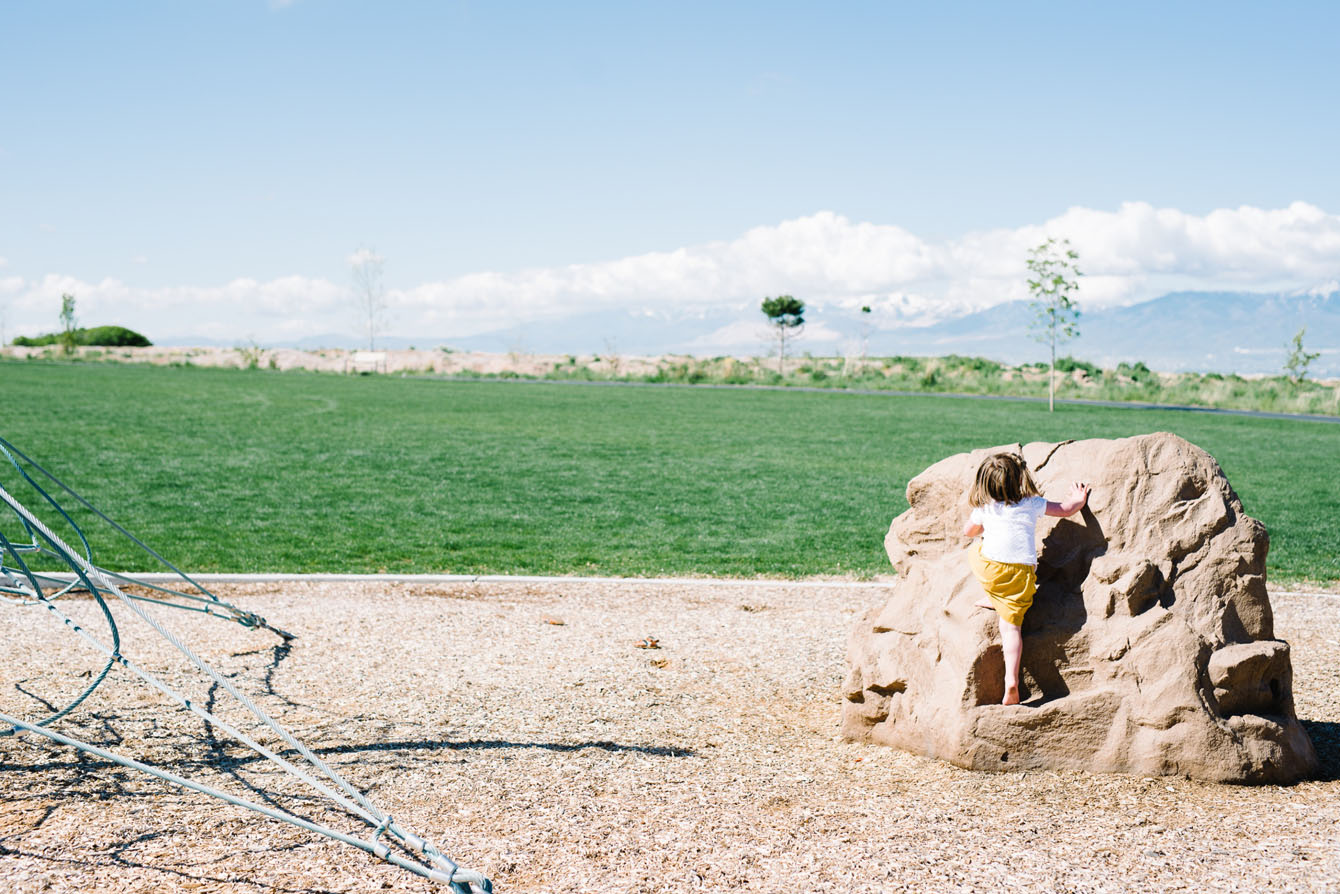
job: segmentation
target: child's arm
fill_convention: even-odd
[[[1054,517],[1069,517],[1080,511],[1086,504],[1091,488],[1087,483],[1073,482],[1065,499],[1059,503],[1047,501],[1045,514]]]
[[[969,539],[982,534],[984,529],[982,525],[970,521],[965,524],[962,532],[962,536]]]

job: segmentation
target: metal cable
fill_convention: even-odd
[[[78,553],[0,485],[0,499],[19,516],[37,546],[37,534],[51,545],[47,552],[64,561],[77,577],[62,593],[81,583],[99,603],[112,633],[113,647],[104,645],[58,609],[43,593],[37,576],[24,562],[15,546],[0,532],[0,559],[7,551],[21,567],[39,601],[74,631],[109,657],[106,666],[90,686],[71,704],[42,722],[32,723],[0,714],[0,719],[10,726],[5,735],[21,728],[183,786],[358,847],[416,874],[446,883],[461,893],[491,891],[491,883],[482,875],[462,869],[427,840],[397,824],[199,656],[137,603],[141,600],[171,605],[160,600],[143,600],[126,595],[104,572]],[[234,738],[331,799],[378,830],[372,841],[365,841],[307,821],[286,812],[258,805],[48,730],[43,726],[70,712],[104,680],[113,665],[120,663],[172,700],[218,726]],[[126,607],[168,641],[200,671],[213,680],[343,792],[337,792],[219,718],[179,694],[119,655],[120,635],[102,593],[113,593]],[[375,841],[384,833],[423,854],[435,869],[408,861],[391,852],[387,845]],[[237,609],[210,595],[212,601],[233,611],[229,616],[246,624],[242,617],[258,619],[260,625],[279,632],[258,617]],[[76,530],[87,551],[87,541],[69,516],[57,505],[61,515]],[[55,506],[55,501],[24,472],[24,478]]]

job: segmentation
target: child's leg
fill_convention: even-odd
[[[1021,667],[1022,643],[1021,626],[1006,622],[1002,617],[999,622],[1004,662],[1004,696],[1002,705],[1014,705],[1019,703],[1019,675]]]

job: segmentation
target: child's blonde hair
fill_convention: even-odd
[[[1029,496],[1041,496],[1040,490],[1031,476],[1022,457],[1011,453],[998,453],[987,457],[978,468],[975,481],[969,493],[969,502],[973,507],[983,506],[993,502],[1015,504]]]

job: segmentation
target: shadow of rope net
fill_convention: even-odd
[[[25,718],[0,712],[0,736],[23,734],[40,737],[357,848],[419,876],[449,885],[456,894],[476,894],[493,890],[490,881],[480,873],[462,869],[431,842],[397,823],[264,711],[228,678],[209,665],[158,619],[155,612],[167,609],[203,614],[274,634],[287,644],[293,635],[213,594],[4,439],[0,438],[0,598],[9,605],[9,624],[32,624],[34,611],[63,626],[101,657],[101,667],[84,687],[61,705],[51,704],[43,717]],[[248,748],[330,803],[347,828],[336,828],[283,808],[277,798],[265,797],[258,803],[79,739],[53,728],[88,699],[116,667],[124,670],[180,710],[191,713]],[[135,662],[126,648],[112,605],[142,621],[182,656],[197,675],[202,675],[252,718],[255,736],[219,715],[217,706],[204,707]],[[81,519],[88,519],[133,543],[146,557],[175,575],[172,585],[146,582],[128,573],[113,572],[96,565],[88,537],[72,515],[76,507]],[[72,596],[93,600],[100,629],[94,633],[63,608]]]

